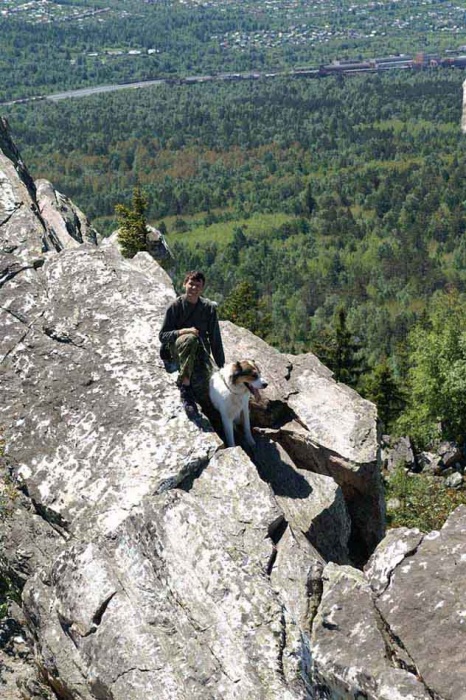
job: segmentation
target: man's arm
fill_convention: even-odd
[[[182,319],[181,307],[179,303],[179,298],[167,308],[160,332],[159,333],[159,339],[162,344],[173,344],[179,336],[189,333],[193,333],[195,335],[199,335],[198,329],[194,327],[178,328]]]
[[[210,344],[213,356],[216,363],[219,368],[223,367],[225,363],[225,359],[223,346],[217,314],[216,308],[212,306],[212,312],[209,327],[209,336]]]
[[[176,302],[173,302],[167,309],[165,313],[164,319],[159,334],[159,339],[162,344],[170,344],[175,342],[178,335],[176,320],[176,315],[175,311],[176,307]]]

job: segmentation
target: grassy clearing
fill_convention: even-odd
[[[232,241],[234,230],[239,227],[242,228],[245,234],[255,237],[259,237],[265,234],[273,228],[276,228],[292,218],[289,214],[275,213],[273,214],[255,214],[249,217],[232,221],[215,223],[208,226],[197,226],[186,232],[176,232],[172,231],[168,233],[167,238],[168,244],[181,243],[186,246],[192,248],[202,245],[214,243],[222,249]],[[167,218],[166,223],[170,227],[170,223]],[[186,218],[187,223],[190,224],[190,219]]]

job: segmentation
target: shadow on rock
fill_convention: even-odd
[[[313,491],[312,487],[304,477],[300,474],[288,463],[283,460],[275,443],[269,440],[262,438],[256,438],[257,444],[254,450],[253,460],[257,467],[259,474],[263,480],[270,484],[275,495],[298,499],[305,499],[309,497]]]

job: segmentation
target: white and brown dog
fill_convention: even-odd
[[[259,390],[267,387],[267,383],[262,378],[257,364],[252,360],[243,360],[227,365],[213,374],[209,384],[209,395],[212,403],[221,415],[227,446],[231,447],[235,446],[233,425],[242,421],[246,441],[250,446],[254,446],[255,442],[251,432],[249,409],[249,400],[252,395],[256,400],[260,399]]]

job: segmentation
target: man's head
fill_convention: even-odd
[[[197,303],[198,300],[204,288],[205,282],[205,277],[203,273],[199,271],[191,271],[186,274],[183,285],[185,289],[187,300],[191,303]]]

